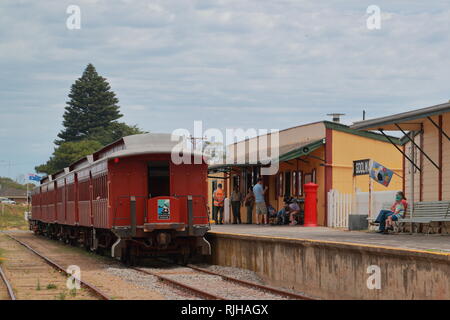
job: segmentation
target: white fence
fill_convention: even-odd
[[[349,215],[352,214],[369,215],[369,192],[358,192],[356,194],[345,194],[341,193],[337,190],[330,190],[328,193],[328,207],[327,224],[329,227],[348,228]],[[371,196],[370,217],[375,218],[385,203],[393,203],[395,198],[396,191],[379,191],[377,192],[372,192]]]
[[[348,228],[348,216],[352,210],[353,198],[353,194],[342,194],[337,190],[330,190],[328,193],[328,219],[327,217],[328,226],[331,227]]]

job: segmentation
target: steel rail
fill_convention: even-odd
[[[66,269],[61,266],[47,257],[37,251],[24,242],[14,237],[7,233],[6,234],[6,235],[28,249],[36,255],[38,256],[51,266],[67,275],[68,276],[72,276],[66,270]],[[92,291],[92,292],[103,300],[111,300],[111,299],[107,294],[103,293],[100,289],[89,283],[80,279],[79,278],[80,283],[86,288]]]
[[[252,288],[257,288],[264,291],[274,294],[300,300],[315,300],[313,298],[298,294],[293,293],[259,284],[239,279],[221,274],[191,265],[187,265],[186,267],[190,268],[199,272],[204,272],[202,273],[218,276],[227,281],[233,282],[242,285]]]
[[[274,288],[252,282],[235,278],[215,272],[198,267],[191,264],[185,265],[175,264],[181,267],[189,268],[199,272],[220,277],[224,280],[235,283],[252,288],[256,288],[270,293],[298,300],[317,300],[307,296],[289,292],[284,290]],[[172,264],[164,260],[158,259],[158,261],[162,262],[168,265]]]
[[[16,300],[16,298],[13,291],[12,287],[6,277],[6,276],[3,271],[0,265],[0,276],[5,284],[10,298],[12,300]]]
[[[228,300],[224,298],[204,291],[186,284],[177,281],[161,275],[155,272],[153,272],[145,270],[135,267],[131,267],[131,269],[135,270],[135,271],[150,275],[157,277],[160,281],[166,282],[171,285],[194,293],[196,296],[210,300]]]

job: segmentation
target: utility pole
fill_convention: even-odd
[[[190,134],[189,138],[191,141],[193,148],[194,152],[196,149],[196,141],[198,140],[203,141],[207,140],[206,137],[195,137],[191,135]]]
[[[0,163],[6,163],[6,165],[8,168],[8,177],[11,178],[11,167],[12,163],[11,160],[6,161],[4,160],[0,160]]]

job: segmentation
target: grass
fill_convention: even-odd
[[[0,265],[3,263],[4,259],[4,254],[5,250],[1,248],[0,249]]]
[[[51,284],[48,284],[46,288],[47,288],[47,290],[57,289],[57,286],[55,284],[49,283]]]
[[[58,299],[61,300],[65,300],[66,298],[66,293],[65,292],[61,292],[60,294],[59,292]]]
[[[28,207],[22,205],[18,205],[0,204],[0,230],[28,230],[28,222],[24,219],[24,214]]]

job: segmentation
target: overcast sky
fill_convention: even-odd
[[[93,63],[99,73],[108,79],[120,102],[123,121],[151,132],[170,132],[178,127],[192,130],[194,120],[203,120],[205,128],[283,128],[330,118],[325,115],[331,112],[345,112],[344,123],[360,120],[364,108],[369,118],[400,112],[449,101],[450,9],[449,1],[385,1],[219,0],[68,0],[0,0],[0,176],[16,177],[34,171],[34,166],[46,162],[53,150],[53,142],[61,128],[62,116],[70,87],[89,63]],[[366,9],[369,5],[379,5],[382,15],[381,30],[368,30]],[[74,4],[81,8],[81,30],[71,30],[66,27],[67,7]]]

